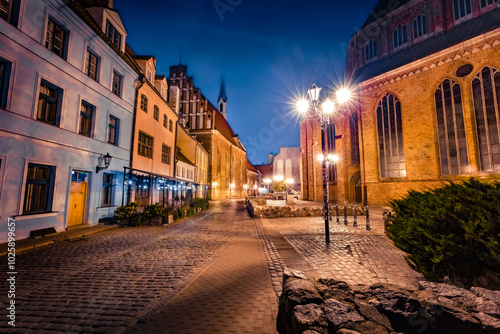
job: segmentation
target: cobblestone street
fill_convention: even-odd
[[[16,329],[8,326],[6,320],[0,324],[0,332],[32,333],[197,333],[217,332],[226,333],[274,333],[283,268],[287,267],[304,271],[311,277],[329,277],[344,280],[351,284],[394,283],[406,286],[415,285],[420,277],[405,264],[401,253],[384,237],[380,224],[375,221],[372,231],[331,222],[332,241],[330,247],[325,248],[323,222],[319,217],[275,219],[250,219],[241,201],[212,202],[210,210],[166,227],[117,228],[77,241],[64,242],[19,254],[16,259],[17,278],[16,287]],[[6,281],[2,280],[2,290],[7,291]],[[1,257],[2,263],[6,263],[6,257]]]

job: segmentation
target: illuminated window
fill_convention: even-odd
[[[63,26],[59,25],[49,18],[47,24],[45,44],[46,48],[50,50],[61,58],[65,58],[66,40],[66,35],[67,33]]]
[[[97,81],[98,64],[99,60],[97,56],[89,50],[88,49],[86,53],[85,68],[85,74],[87,74],[92,79]]]
[[[84,101],[82,101],[80,115],[80,121],[79,134],[89,137],[91,136],[92,119],[93,117],[95,107],[92,105]]]
[[[106,22],[106,28],[105,33],[106,35],[112,42],[114,44],[119,48],[121,48],[121,41],[122,37],[121,35],[111,23],[110,23],[108,19]]]
[[[50,212],[52,207],[53,192],[55,176],[55,167],[42,165],[33,164],[29,163],[28,166],[23,209],[23,214],[28,214]]]

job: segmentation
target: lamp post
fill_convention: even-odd
[[[270,193],[270,186],[271,182],[272,182],[270,178],[266,178],[263,180],[264,184],[266,184],[268,188],[268,193]]]
[[[333,163],[335,148],[333,148],[333,152],[326,152],[325,134],[327,126],[330,124],[330,117],[337,107],[336,104],[341,104],[346,102],[349,100],[350,92],[346,89],[342,89],[336,92],[336,102],[332,100],[328,99],[322,103],[321,108],[317,108],[320,104],[319,97],[321,89],[314,84],[308,91],[309,100],[301,100],[297,102],[297,109],[307,117],[319,120],[321,127],[321,144],[322,154],[318,157],[321,161],[322,167],[323,193],[323,212],[325,224],[325,234],[326,244],[330,243],[329,220],[328,204],[329,200],[328,193],[327,169],[329,164],[328,159],[330,156]],[[313,108],[309,108],[311,104]],[[338,138],[334,138],[334,142]],[[336,159],[338,162],[338,155]]]

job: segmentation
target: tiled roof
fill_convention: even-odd
[[[234,137],[238,137],[234,133],[232,129],[227,121],[220,111],[216,109],[214,109],[214,116],[215,120],[214,125],[217,130],[230,142],[234,145],[243,150],[245,150],[243,146],[238,142],[235,141]]]
[[[261,172],[262,176],[272,176],[273,172],[273,164],[266,164],[264,165],[254,165],[254,166],[257,170]]]
[[[500,27],[500,8],[496,8],[474,19],[469,20],[457,25],[449,30],[426,39],[419,43],[413,46],[381,59],[367,64],[356,71],[353,76],[354,82],[362,82],[415,61],[482,34],[494,29]]]
[[[247,157],[247,170],[257,173],[258,172],[256,168],[252,165],[248,159]]]

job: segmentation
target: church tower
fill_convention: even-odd
[[[219,96],[218,99],[218,106],[219,110],[225,118],[227,121],[227,97],[225,89],[225,83],[224,78],[222,78]]]

